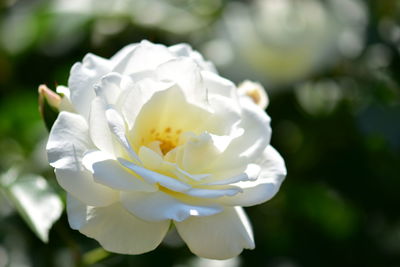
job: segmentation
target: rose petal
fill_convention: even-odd
[[[92,151],[85,154],[82,160],[84,166],[92,173],[95,180],[97,182],[118,190],[128,191],[131,190],[138,191],[153,192],[157,190],[157,188],[145,182],[135,175],[124,168],[119,162],[112,158],[112,156],[104,152],[100,151]]]
[[[242,109],[242,120],[237,126],[235,132],[233,133],[234,137],[225,151],[219,158],[219,159],[213,162],[214,171],[234,168],[243,164],[248,164],[260,157],[267,146],[269,144],[271,135],[270,120],[269,116],[262,110],[258,107],[251,103],[246,103]]]
[[[83,58],[82,63],[76,63],[71,69],[70,78],[69,76],[68,85],[69,85],[71,102],[77,112],[78,112],[86,118],[88,117],[90,105],[89,104],[95,96],[94,88],[94,84],[99,81],[100,78],[111,70],[112,66],[111,62],[109,60],[96,56],[92,54],[88,54]]]
[[[67,112],[61,112],[52,128],[47,145],[48,158],[51,165],[57,169],[55,171],[57,180],[64,189],[87,204],[95,206],[101,206],[108,205],[114,202],[117,197],[117,193],[111,189],[102,185],[95,183],[91,174],[85,170],[81,164],[82,157],[85,152],[93,147],[88,136],[88,128],[82,116]]]
[[[238,207],[235,208],[227,208],[222,212],[215,215],[203,217],[191,217],[181,222],[175,222],[176,227],[179,234],[186,243],[191,251],[198,256],[208,258],[221,260],[234,257],[241,253],[244,248],[249,249],[255,248],[252,230],[249,222],[242,208]]]
[[[242,137],[237,138],[237,142],[233,141],[231,144],[233,150],[240,151],[244,151],[240,154],[249,158],[258,157],[269,143],[271,136],[270,117],[261,109],[257,106],[250,102],[242,106],[242,121],[237,127],[243,128],[245,132]]]
[[[114,141],[109,128],[105,113],[106,108],[106,104],[104,102],[100,97],[96,97],[91,104],[91,108],[89,118],[89,126],[90,124],[89,130],[91,139],[95,146],[101,150],[111,154],[115,155],[115,146]]]
[[[158,172],[162,172],[167,175],[183,182],[188,182],[199,181],[208,177],[209,177],[209,174],[192,174],[187,172],[183,170],[175,163],[169,162],[165,160],[162,156],[162,152],[154,149],[160,150],[159,147],[152,149],[149,147],[142,146],[139,151],[139,157],[142,162],[144,167],[151,170]]]
[[[219,136],[211,134],[205,132],[197,136],[193,135],[186,138],[185,143],[177,152],[176,159],[177,157],[177,163],[182,169],[194,174],[208,173],[212,173],[212,168],[208,168],[213,165],[212,164],[209,159],[217,160],[229,144],[230,140],[229,136]]]
[[[146,77],[137,81],[133,80],[133,85],[131,86],[120,95],[117,106],[121,108],[121,111],[130,130],[133,127],[135,120],[144,104],[157,92],[165,90],[169,88],[175,84],[170,82],[160,81],[155,80],[151,78]],[[137,77],[132,78],[136,79]]]
[[[208,100],[208,109],[211,110],[212,114],[205,123],[204,127],[210,132],[217,135],[232,135],[231,131],[235,128],[242,118],[240,108],[235,101],[226,97],[219,95],[213,94],[215,95],[209,95]]]
[[[56,168],[76,168],[76,165],[82,157],[85,152],[94,147],[89,137],[87,124],[83,117],[77,114],[66,112],[61,112],[54,124],[50,132],[48,143],[46,148],[50,165]]]
[[[175,82],[180,88],[182,88],[187,100],[193,103],[206,103],[207,97],[207,89],[208,88],[204,87],[199,67],[192,59],[180,57],[168,61],[159,66],[156,71],[159,80],[167,80]]]
[[[96,95],[102,99],[107,105],[113,105],[116,103],[119,96],[123,90],[121,85],[122,81],[125,78],[121,74],[113,72],[112,72],[105,75],[100,79],[98,83],[95,84],[94,88]],[[129,79],[127,76],[125,79]]]
[[[237,89],[235,85],[229,80],[222,77],[215,73],[207,71],[203,71],[202,70],[201,75],[203,79],[204,85],[207,89],[209,95],[220,95],[232,100],[236,103],[236,107],[238,104],[238,100]]]
[[[234,206],[240,205],[241,206],[250,206],[259,204],[269,200],[277,193],[286,175],[286,168],[283,159],[279,154],[272,146],[268,146],[263,153],[262,157],[258,163],[261,168],[261,172],[257,180],[241,182],[233,184],[242,188],[243,192],[231,197],[224,197],[219,200],[224,204]]]
[[[183,182],[173,178],[153,171],[139,166],[134,164],[134,163],[127,161],[123,159],[118,159],[121,164],[126,167],[133,171],[147,182],[153,184],[159,184],[173,191],[178,192],[183,192],[191,188],[191,186]]]
[[[233,184],[238,182],[245,181],[254,180],[258,178],[261,171],[261,167],[259,165],[255,164],[248,164],[243,172],[240,172],[243,170],[239,169],[235,169],[237,170],[233,173],[239,173],[239,174],[232,176],[227,176],[227,173],[230,173],[229,170],[215,173],[213,173],[213,176],[209,179],[205,180],[203,184],[206,185],[226,185]]]
[[[184,192],[187,195],[200,198],[219,198],[225,196],[233,196],[237,194],[243,190],[239,187],[235,187],[233,186],[228,187],[214,186],[215,187],[203,188],[197,188],[199,187],[192,188]]]
[[[189,57],[195,60],[198,65],[203,69],[212,72],[217,73],[217,72],[214,65],[209,61],[205,61],[202,55],[196,51],[192,50],[192,48],[187,44],[177,44],[172,46],[168,47],[169,51],[170,51],[175,55],[179,57]]]
[[[86,216],[87,206],[82,202],[77,199],[70,194],[67,194],[67,198],[66,209],[68,217],[68,221],[72,229],[77,230],[79,230],[86,222]]]
[[[61,187],[65,189],[69,193],[80,200],[88,205],[97,206],[106,206],[111,204],[118,200],[118,192],[113,190],[110,188],[100,184],[94,182],[92,174],[87,171],[73,170],[60,169],[56,169],[55,172],[57,180]]]
[[[113,56],[110,59],[110,60],[113,64],[115,66],[117,65],[127,57],[139,44],[140,43],[135,43],[127,45],[120,50]]]
[[[123,74],[128,74],[135,73],[147,70],[152,70],[157,68],[157,66],[174,58],[173,54],[170,52],[168,50],[165,46],[151,43],[147,41],[142,41],[139,45],[135,47],[129,52],[125,56],[115,67],[112,71]]]
[[[210,205],[206,205],[206,201],[204,205],[187,204],[163,192],[160,191],[155,193],[129,192],[125,192],[121,193],[121,201],[124,207],[137,216],[144,220],[153,221],[160,221],[170,219],[177,221],[182,221],[191,216],[209,216],[218,213],[222,211],[222,207],[214,204]]]
[[[208,119],[211,114],[210,112],[198,106],[188,103],[181,88],[176,85],[165,90],[155,93],[142,107],[136,119],[135,124],[132,130],[129,134],[129,140],[131,140],[132,146],[138,149],[142,146],[155,140],[151,135],[151,132],[158,132],[163,133],[168,127],[172,134],[177,131],[184,132],[188,129],[198,133],[203,131],[204,122]],[[181,113],[183,109],[185,112]]]
[[[105,112],[106,118],[111,132],[128,153],[129,153],[130,157],[135,163],[140,164],[140,161],[136,153],[132,148],[126,136],[126,128],[125,123],[122,117],[117,110],[116,110],[112,108],[108,108]]]
[[[107,207],[97,208],[85,206],[84,204],[70,198],[69,197],[67,207],[68,217],[72,228],[77,229],[82,233],[97,240],[104,249],[113,252],[125,254],[141,254],[153,250],[160,244],[167,232],[170,224],[169,220],[154,222],[144,221],[134,216],[128,212],[118,203]]]

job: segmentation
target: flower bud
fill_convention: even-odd
[[[248,80],[244,80],[238,87],[238,91],[239,95],[243,96],[247,96],[251,98],[253,102],[259,106],[263,109],[266,109],[269,103],[269,99],[264,88],[260,83],[254,82]]]
[[[38,89],[39,97],[38,101],[39,107],[39,111],[48,129],[52,129],[51,128],[58,115],[59,111],[59,107],[61,102],[61,98],[58,94],[54,92],[45,85],[40,85]]]

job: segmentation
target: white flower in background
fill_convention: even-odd
[[[271,129],[269,116],[247,96],[239,96],[233,83],[219,76],[211,63],[204,61],[201,55],[184,44],[167,47],[145,41],[125,47],[109,60],[90,54],[86,55],[81,63],[76,63],[72,68],[67,87],[58,88],[70,102],[68,109],[61,112],[52,128],[47,146],[49,162],[54,167],[58,183],[68,192],[67,211],[71,227],[99,241],[106,250],[127,254],[140,254],[154,249],[159,245],[172,224],[193,253],[204,258],[224,259],[236,256],[245,248],[250,249],[255,247],[250,224],[242,208],[262,203],[272,198],[277,192],[286,174],[284,161],[275,149],[270,146]]]
[[[178,6],[174,0],[116,0],[112,1],[106,0],[52,0],[50,10],[59,14],[71,14],[89,16],[94,18],[96,24],[98,19],[105,18],[117,19],[113,22],[121,22],[121,19],[130,18],[130,21],[136,24],[149,27],[155,27],[170,32],[180,34],[187,34],[205,27],[212,21],[214,13],[218,11],[222,4],[221,0],[183,2]],[[100,23],[106,29],[96,28],[95,30],[101,33],[113,27],[113,23]],[[123,27],[116,27],[122,30]]]
[[[208,43],[204,47],[205,53],[228,72],[241,79],[249,78],[256,79],[263,79],[271,85],[291,83],[305,77],[342,57],[356,57],[363,49],[365,27],[367,23],[367,10],[361,0],[329,0],[325,2],[317,0],[257,0],[251,5],[235,2],[231,3],[226,9],[223,25],[220,25],[219,38]]]

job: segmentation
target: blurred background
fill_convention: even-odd
[[[249,0],[245,1],[209,0],[0,0],[0,267],[13,266],[226,266],[306,267],[339,266],[394,267],[400,264],[400,0]],[[277,196],[265,204],[246,209],[253,225],[257,249],[243,252],[238,258],[225,262],[209,262],[195,258],[186,247],[171,237],[155,251],[139,256],[109,254],[99,249],[97,242],[69,229],[64,209],[65,195],[55,181],[53,170],[48,166],[44,151],[47,131],[39,115],[37,103],[37,86],[43,83],[54,89],[57,84],[66,85],[71,66],[89,52],[108,58],[122,47],[144,39],[169,45],[186,41],[215,64],[220,74],[236,83],[249,79],[263,84],[270,98],[270,105],[267,110],[272,119],[272,144],[283,156],[287,164],[288,176]]]

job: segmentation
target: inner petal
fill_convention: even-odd
[[[180,145],[180,138],[182,133],[190,131],[198,134],[204,131],[203,123],[212,115],[212,113],[198,106],[187,102],[180,88],[176,85],[166,90],[155,93],[153,96],[142,108],[136,119],[135,124],[128,136],[130,142],[137,152],[142,145],[157,150],[157,143],[162,155],[166,155],[171,150]]]
[[[224,112],[220,109],[216,109],[214,105],[218,104],[222,101],[211,101],[208,109],[189,102],[178,85],[173,85],[172,87],[155,93],[142,107],[135,120],[134,126],[127,132],[127,137],[132,147],[138,154],[144,168],[189,184],[198,187],[206,180],[210,182],[226,178],[236,177],[238,173],[229,174],[218,172],[218,176],[212,175],[215,171],[214,161],[218,161],[236,135],[236,125],[240,120],[240,114],[231,109]],[[236,165],[235,170],[243,171],[246,167],[246,163]],[[238,152],[227,158],[238,157]],[[216,186],[208,185],[207,188]]]

